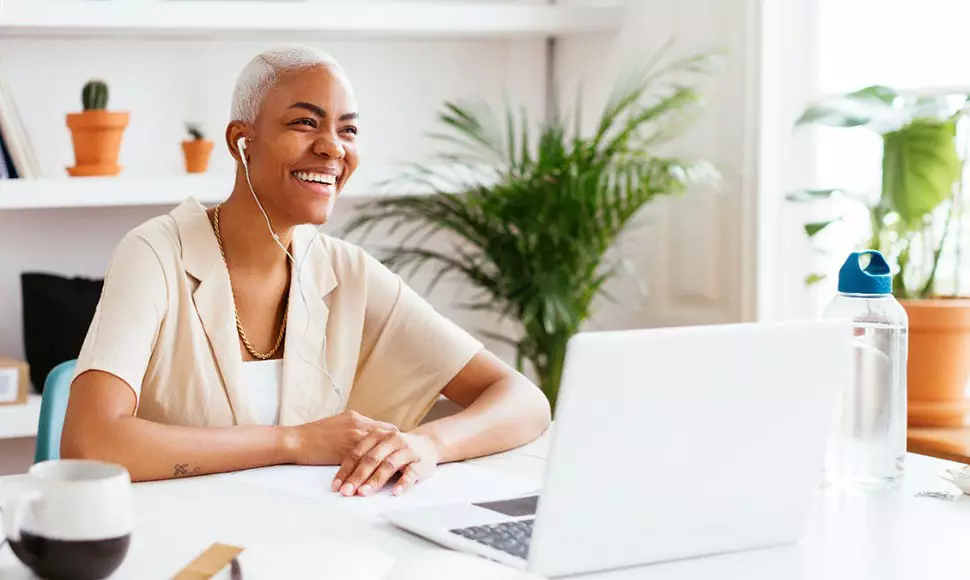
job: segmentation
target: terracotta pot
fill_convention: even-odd
[[[67,114],[67,125],[71,131],[76,163],[75,166],[67,169],[71,176],[117,175],[123,168],[117,163],[124,131],[129,122],[129,112],[112,112],[101,110],[89,110],[78,113]]]
[[[185,160],[186,171],[190,173],[202,173],[206,171],[211,153],[213,148],[213,142],[209,140],[190,140],[181,142]]]
[[[970,380],[970,299],[931,299],[927,300],[901,300],[909,318],[909,346],[907,380],[908,398],[908,424],[913,427],[960,427],[967,424],[970,408],[967,391]]]

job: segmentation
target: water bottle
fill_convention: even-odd
[[[908,318],[904,309],[892,294],[892,273],[881,252],[868,250],[851,253],[839,271],[838,293],[823,311],[823,318],[851,319],[853,328],[851,378],[837,397],[832,426],[827,445],[824,466],[824,479],[828,484],[875,488],[894,488],[903,476],[906,447],[907,408],[906,371],[908,348]]]

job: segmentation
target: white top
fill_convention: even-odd
[[[278,423],[280,404],[280,396],[282,381],[282,358],[262,361],[248,361],[243,364],[243,380],[259,424],[264,425],[274,425]]]

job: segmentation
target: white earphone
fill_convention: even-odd
[[[240,157],[242,162],[249,187],[258,206],[265,219],[272,237],[295,265],[296,261],[286,248],[282,244],[278,236],[273,229],[270,220],[253,188],[250,178],[247,158],[245,153],[246,147],[246,138],[241,136],[237,141],[237,146],[240,152]]]
[[[283,244],[273,229],[269,218],[253,188],[249,173],[248,163],[245,150],[247,141],[245,137],[241,135],[236,143],[240,153],[240,158],[243,165],[246,178],[251,192],[266,222],[272,237],[297,269],[296,279],[302,301],[307,311],[311,312],[306,303],[306,298],[303,293],[303,287],[301,282],[302,270],[302,263],[306,260],[310,247],[309,243],[303,259],[299,264]],[[344,404],[342,392],[333,378],[326,369],[318,367],[313,363],[302,356],[298,349],[297,353],[300,358],[323,373],[329,380],[334,391],[338,398],[337,412],[341,411]],[[314,321],[323,328],[319,330],[324,333],[323,347],[324,351],[324,360],[326,360],[326,329],[318,319]],[[304,338],[309,329],[309,323],[304,331]],[[317,237],[319,240],[319,227]]]

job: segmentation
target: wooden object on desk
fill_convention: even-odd
[[[232,562],[232,560],[242,552],[244,548],[215,542],[199,555],[176,575],[172,580],[208,580],[217,574]]]
[[[959,428],[909,428],[907,436],[907,447],[909,452],[962,463],[970,463],[970,426]]]

